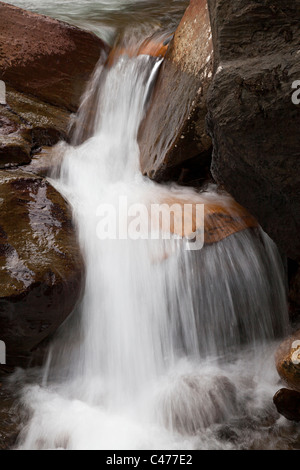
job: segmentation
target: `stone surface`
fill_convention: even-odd
[[[142,173],[157,181],[172,179],[178,179],[186,162],[196,156],[203,166],[207,165],[211,156],[211,141],[206,132],[205,120],[206,112],[206,93],[211,80],[213,51],[211,37],[211,31],[206,0],[192,0],[178,28],[166,54],[165,59],[161,67],[148,112],[139,130],[139,142],[141,153],[140,161]]]
[[[214,47],[215,67],[216,72],[208,96],[208,128],[213,140],[212,174],[217,182],[222,185],[236,200],[250,211],[283,252],[293,259],[300,259],[299,221],[300,217],[300,136],[299,129],[300,107],[292,103],[292,83],[300,77],[299,47],[300,35],[299,23],[300,9],[300,1],[284,2],[280,0],[263,0],[259,1],[239,0],[211,0],[209,3]]]
[[[63,156],[63,152],[59,145],[52,147],[42,147],[39,152],[33,155],[30,164],[22,166],[22,170],[28,173],[32,173],[44,177],[49,176],[53,177],[58,176]]]
[[[126,47],[122,45],[118,45],[112,48],[109,54],[107,61],[107,64],[110,68],[122,55],[129,57],[135,57],[139,55],[149,55],[153,57],[164,57],[168,49],[169,42],[167,40],[167,44],[159,38],[150,38],[143,41],[142,44],[137,44]]]
[[[62,108],[48,104],[46,104],[38,99],[16,91],[8,86],[6,96],[8,105],[19,117],[26,125],[32,129],[32,141],[33,149],[42,146],[50,146],[55,144],[60,140],[68,140],[70,113]]]
[[[69,127],[70,113],[64,109],[44,103],[38,99],[18,92],[8,87],[6,95],[7,99],[7,105],[0,107],[0,168],[4,168],[8,166],[15,166],[28,164],[31,160],[33,154],[37,152],[41,147],[54,145],[61,140],[68,140],[69,134]]]
[[[204,228],[204,243],[208,245],[219,242],[233,234],[249,228],[259,227],[257,221],[242,207],[232,199],[225,196],[217,201],[208,201],[200,196],[198,200],[190,199],[181,200],[176,198],[161,200],[162,207],[165,203],[167,215],[171,214],[171,232],[183,237],[190,238],[192,234],[201,229]],[[204,203],[204,227],[202,221],[197,219],[196,210],[196,204]],[[187,205],[191,205],[191,210],[188,211]],[[163,218],[161,220],[168,220],[169,217]]]
[[[0,450],[7,450],[12,448],[15,443],[20,430],[21,425],[21,421],[19,412],[18,407],[16,403],[16,398],[15,394],[11,391],[9,387],[5,382],[0,380]]]
[[[77,111],[81,96],[92,73],[99,59],[105,62],[109,48],[102,40],[93,34],[57,20],[20,9],[11,5],[0,2],[0,20],[1,24],[0,37],[0,79],[6,82],[19,91],[31,94],[46,102],[64,107],[72,111]]]
[[[291,388],[299,392],[300,392],[300,329],[295,334],[288,338],[281,344],[276,352],[275,358],[277,371],[284,382]]]
[[[278,412],[283,415],[287,419],[293,421],[300,422],[300,392],[284,388],[281,389],[274,395],[273,400]]]
[[[16,114],[5,105],[0,105],[0,168],[4,167],[8,164],[24,164],[29,162],[31,158],[32,136],[30,127]]]
[[[235,414],[237,409],[237,395],[235,385],[225,376],[217,376],[211,377],[204,374],[200,376],[188,373],[174,378],[171,384],[159,402],[161,409],[162,418],[166,427],[172,431],[176,431],[184,435],[189,435],[194,434],[214,424],[226,421],[230,415]]]
[[[290,282],[290,286],[289,299],[299,310],[300,308],[300,267],[299,265],[291,277]]]
[[[51,335],[72,311],[80,296],[83,277],[83,265],[75,232],[71,220],[71,211],[64,199],[45,179],[19,171],[0,171],[0,337],[6,343],[7,357],[7,366],[11,367],[28,365],[32,352],[43,340]]]

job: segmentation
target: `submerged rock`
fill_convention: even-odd
[[[300,392],[300,329],[292,336],[286,339],[279,347],[276,353],[275,357],[276,363],[276,367],[279,374],[283,381],[291,388],[299,392]]]
[[[1,51],[0,60],[0,79],[6,82],[19,91],[31,94],[46,102],[67,108],[71,111],[76,111],[80,103],[81,96],[98,61],[106,61],[109,48],[102,40],[92,33],[51,18],[34,13],[0,2],[1,29],[0,34]]]
[[[33,350],[46,338],[53,333],[73,310],[80,296],[83,277],[83,264],[76,236],[71,219],[71,211],[64,199],[46,180],[34,175],[19,171],[0,171],[0,339],[6,343],[7,366],[27,366]]]
[[[300,137],[299,128],[300,106],[293,103],[292,94],[296,91],[291,87],[300,76],[299,48],[300,36],[299,24],[300,8],[299,2],[237,0],[229,2],[222,0],[211,0],[209,4],[214,46],[215,68],[216,72],[208,96],[208,126],[213,142],[212,174],[217,182],[222,185],[235,199],[252,213],[266,232],[291,259],[300,258],[299,222],[300,214]]]
[[[211,376],[191,374],[172,377],[172,383],[163,390],[158,401],[159,405],[158,409],[162,416],[165,426],[172,431],[178,432],[182,434],[194,434],[214,424],[223,422],[236,413],[238,406],[236,389],[233,383],[225,376]]]
[[[273,401],[276,407],[278,412],[283,415],[287,419],[293,421],[300,422],[300,393],[294,390],[290,390],[285,388],[281,388],[274,396]]]
[[[149,109],[139,131],[139,142],[141,153],[140,161],[142,173],[157,181],[172,179],[178,179],[187,161],[197,156],[198,166],[205,167],[210,162],[211,152],[211,141],[206,132],[205,118],[207,113],[206,104],[206,93],[212,77],[212,62],[213,50],[211,36],[211,30],[206,0],[192,0],[178,28],[166,54],[165,59],[160,70]]]

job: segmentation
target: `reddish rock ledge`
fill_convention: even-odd
[[[64,107],[72,111],[76,111],[80,103],[81,96],[98,61],[105,61],[110,48],[102,40],[92,33],[80,29],[63,22],[41,15],[23,10],[14,6],[0,2],[0,79],[6,82],[19,91],[31,94],[48,103]]]

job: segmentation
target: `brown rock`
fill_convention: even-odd
[[[274,395],[273,400],[278,412],[283,415],[287,419],[293,421],[300,422],[300,392],[284,388],[281,389]]]
[[[164,41],[159,40],[154,37],[147,39],[140,45],[132,45],[128,47],[123,46],[119,45],[115,47],[111,50],[107,60],[107,64],[110,68],[122,55],[129,57],[135,57],[139,55],[149,55],[153,57],[164,57],[168,49],[168,44],[164,45]]]
[[[79,105],[81,96],[90,77],[99,59],[105,62],[109,48],[101,39],[91,33],[57,20],[20,9],[11,5],[0,2],[0,20],[1,24],[0,39],[0,79],[6,82],[19,91],[31,94],[51,104],[62,106],[72,111],[76,111]]]
[[[55,146],[53,147],[42,147],[38,152],[34,154],[31,160],[30,164],[22,166],[22,170],[26,172],[45,177],[48,176],[55,177],[53,176],[58,176],[61,164],[63,157],[63,149],[60,148],[60,146]]]
[[[210,24],[206,0],[192,0],[180,24],[170,45],[161,68],[154,91],[150,107],[139,131],[139,141],[141,153],[141,171],[156,181],[178,178],[185,163],[197,155],[204,168],[210,160],[211,154],[211,141],[206,132],[205,117],[207,112],[206,107],[206,93],[211,80],[212,72],[212,59],[213,53]]]
[[[21,164],[28,163],[31,157],[32,137],[30,127],[20,119],[20,117],[13,112],[5,105],[0,105],[0,168],[4,168],[8,164]]]
[[[11,448],[15,443],[20,430],[21,424],[21,417],[18,409],[16,403],[16,398],[12,392],[9,388],[5,383],[0,382],[0,450],[7,450]]]
[[[45,180],[36,176],[19,171],[0,171],[0,339],[6,343],[7,365],[12,367],[28,365],[33,350],[46,338],[53,333],[72,311],[80,297],[83,275],[83,266],[77,241],[71,219],[71,211],[62,196]]]
[[[281,344],[276,352],[275,358],[277,371],[284,382],[291,388],[299,392],[300,392],[300,329],[292,336],[288,338]]]
[[[252,213],[266,232],[291,259],[300,259],[299,223],[300,217],[300,136],[299,129],[300,107],[292,103],[292,83],[300,78],[299,48],[300,36],[299,22],[300,10],[300,1],[286,2],[279,0],[263,0],[258,2],[249,0],[211,0],[209,4],[214,46],[215,68],[216,72],[208,96],[208,128],[213,140],[212,174],[217,183],[221,184],[235,199]]]
[[[225,199],[213,202],[210,202],[200,197],[198,201],[186,199],[186,200],[174,198],[170,199],[165,199],[160,202],[162,208],[165,208],[166,215],[171,215],[170,219],[171,223],[171,233],[175,233],[181,237],[189,237],[195,232],[203,228],[199,223],[196,216],[196,204],[204,204],[204,243],[209,245],[220,241],[228,237],[233,234],[249,228],[254,228],[259,226],[255,218],[231,198]],[[185,231],[192,229],[189,233]],[[188,211],[188,206],[192,209]],[[165,220],[169,220],[168,216]]]
[[[7,87],[7,95],[6,93],[7,103],[10,108],[26,125],[32,129],[32,144],[34,148],[42,146],[50,146],[56,144],[59,140],[68,140],[70,113],[62,108],[48,104],[46,104],[35,98],[18,92],[10,87]]]
[[[35,152],[42,146],[50,146],[56,144],[59,140],[68,140],[70,113],[62,108],[46,104],[35,98],[15,91],[11,87],[7,87],[7,105],[0,105],[0,168],[4,168],[8,166],[15,166],[27,164],[31,161],[32,155]]]

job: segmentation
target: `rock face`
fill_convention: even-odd
[[[32,158],[30,164],[22,166],[22,170],[28,173],[32,173],[36,175],[45,177],[48,176],[58,178],[60,173],[61,164],[63,159],[64,149],[63,144],[52,147],[42,147]]]
[[[281,344],[276,353],[275,359],[276,361],[276,367],[279,374],[283,381],[291,388],[299,392],[300,392],[300,330],[292,336],[288,338]]]
[[[29,126],[24,122],[14,112],[4,105],[0,105],[0,168],[3,167],[7,164],[24,164],[30,162],[31,157],[32,139],[31,130]]]
[[[201,200],[201,195],[198,200],[178,199],[175,197],[172,199],[165,199],[161,201],[161,210],[163,214],[162,220],[170,220],[171,233],[178,235],[180,237],[185,237],[190,238],[192,234],[201,229],[204,231],[204,244],[208,245],[216,243],[234,234],[250,228],[257,228],[259,223],[243,208],[227,195],[224,194],[222,198],[210,201],[205,199]],[[198,220],[196,208],[198,204],[204,204],[204,220]],[[162,229],[162,225],[158,228]],[[187,209],[190,205],[190,210]]]
[[[4,168],[8,165],[24,165],[30,162],[33,153],[43,146],[50,146],[55,144],[60,140],[68,140],[70,113],[62,108],[44,103],[33,97],[17,92],[8,86],[6,96],[7,105],[0,105],[0,168]]]
[[[165,59],[161,67],[149,109],[139,131],[139,141],[141,153],[141,167],[142,173],[157,181],[178,178],[187,161],[198,155],[199,166],[206,166],[210,159],[211,141],[206,132],[205,126],[206,106],[206,93],[211,80],[212,72],[212,50],[211,31],[206,0],[192,0],[178,28],[166,54]]]
[[[293,421],[300,422],[300,393],[296,391],[283,388],[278,391],[274,396],[273,401],[279,413],[289,420]]]
[[[70,113],[62,108],[48,104],[46,104],[35,98],[16,91],[8,86],[6,95],[7,103],[9,107],[27,126],[31,128],[32,142],[33,148],[37,148],[43,146],[50,146],[55,144],[60,140],[68,140]]]
[[[208,94],[208,128],[213,140],[212,174],[217,182],[222,185],[234,198],[254,215],[263,228],[287,255],[293,259],[300,259],[299,221],[300,217],[300,136],[299,129],[300,107],[292,103],[293,83],[300,78],[299,46],[300,32],[298,19],[300,15],[300,1],[286,2],[279,0],[263,0],[259,1],[239,0],[211,0],[209,4],[214,47],[215,71],[213,82]]]
[[[57,20],[23,10],[19,8],[0,2],[0,20],[1,24],[0,39],[0,79],[6,82],[19,91],[31,94],[48,103],[64,107],[72,111],[77,111],[81,96],[90,77],[99,59],[105,62],[109,48],[103,41],[93,34]]]
[[[51,335],[72,311],[80,296],[83,277],[83,265],[75,233],[72,225],[70,210],[62,196],[45,180],[37,176],[19,171],[0,171],[0,335],[0,339],[6,343],[7,366],[27,366],[32,351],[46,338]]]

